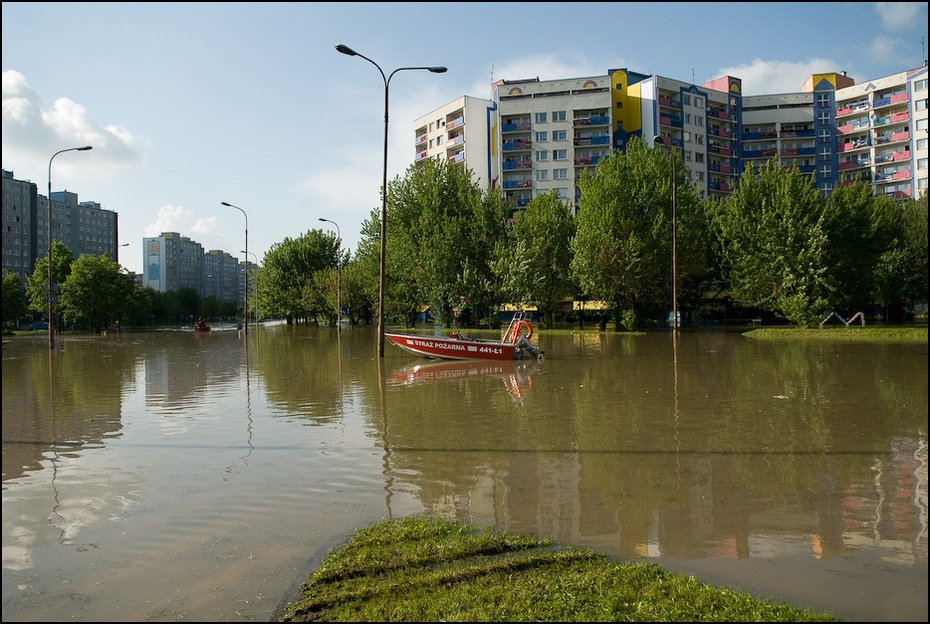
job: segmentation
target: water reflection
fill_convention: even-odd
[[[519,400],[525,398],[532,390],[532,377],[541,364],[540,360],[514,361],[506,361],[502,362],[474,360],[452,361],[438,361],[425,359],[414,361],[392,371],[390,382],[395,385],[412,385],[439,382],[458,382],[461,387],[475,379],[500,379],[513,398]]]
[[[594,332],[539,336],[548,358],[540,362],[427,362],[398,351],[377,358],[375,331],[259,327],[245,340],[234,332],[128,334],[90,338],[62,337],[56,354],[30,338],[6,343],[3,355],[3,620],[73,618],[75,595],[80,596],[84,619],[269,619],[278,599],[304,575],[309,561],[352,529],[378,519],[426,512],[548,537],[619,557],[644,559],[857,619],[927,619],[927,346],[770,344],[723,333],[631,336]]]

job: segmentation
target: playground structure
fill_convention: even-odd
[[[819,327],[822,329],[825,324],[833,317],[835,317],[847,327],[848,327],[857,320],[858,318],[863,328],[866,324],[864,315],[860,310],[849,319],[846,319],[836,312],[832,312],[824,319],[820,322]]]

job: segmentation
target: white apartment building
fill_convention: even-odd
[[[497,165],[493,155],[498,152],[492,144],[493,132],[489,132],[496,122],[494,118],[494,105],[492,101],[469,96],[462,96],[414,121],[414,140],[416,148],[415,164],[429,158],[438,158],[454,163],[461,163],[472,170],[472,180],[482,188],[489,188]]]
[[[928,123],[927,98],[928,71],[926,66],[916,70],[908,71],[838,90],[836,96],[837,143],[839,183],[848,183],[860,179],[870,181],[876,192],[896,198],[916,197],[927,190],[928,175],[927,158]]]
[[[579,177],[616,149],[623,150],[630,139],[637,136],[654,146],[656,137],[680,152],[690,178],[703,196],[726,197],[746,167],[761,166],[773,159],[783,167],[796,166],[824,192],[857,179],[870,180],[875,192],[899,198],[915,197],[927,189],[927,66],[857,85],[842,72],[810,75],[800,92],[744,97],[740,78],[725,76],[702,85],[621,69],[609,70],[605,75],[545,81],[535,79],[495,82],[491,102],[464,96],[415,121],[416,163],[430,157],[445,158],[473,170],[473,177],[484,188],[499,187],[514,210],[525,207],[533,197],[554,191],[577,209]]]

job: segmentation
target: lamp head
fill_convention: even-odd
[[[656,143],[664,145],[665,143],[663,137],[659,135],[655,135],[653,140]]]
[[[429,67],[428,70],[433,73],[443,73],[447,72],[447,68],[443,66],[439,66],[435,67]]]
[[[337,51],[343,54],[350,56],[356,56],[359,54],[347,46],[340,44],[335,46]]]
[[[78,152],[79,151],[86,151],[91,150],[94,148],[92,146],[89,145],[85,146],[76,148]]]
[[[224,201],[222,201],[221,204],[222,205],[230,207],[232,207],[232,205]]]

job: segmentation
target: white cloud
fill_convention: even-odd
[[[869,53],[873,59],[884,63],[906,65],[906,62],[902,58],[906,52],[903,43],[898,39],[886,37],[876,37],[869,45]]]
[[[743,95],[752,95],[800,92],[809,75],[819,73],[840,72],[845,70],[832,60],[815,58],[802,62],[796,62],[755,59],[749,64],[720,68],[715,77],[728,75],[742,78]]]
[[[926,18],[920,15],[926,10],[927,2],[876,2],[875,7],[881,20],[883,28],[890,30],[906,30],[916,25],[926,24]]]
[[[179,205],[165,205],[159,209],[157,218],[155,222],[146,226],[145,231],[145,237],[155,237],[160,235],[164,232],[176,232],[186,235],[190,232],[193,226],[200,221],[193,212]]]
[[[89,144],[94,148],[92,153],[80,159],[69,159],[55,166],[73,170],[84,169],[93,171],[94,176],[105,177],[114,175],[118,172],[144,164],[144,153],[140,149],[140,142],[129,130],[112,124],[101,127],[92,117],[84,106],[66,97],[57,98],[52,107],[47,107],[42,99],[28,83],[24,75],[14,70],[4,70],[2,76],[2,99],[3,165],[26,169],[34,176],[44,171],[51,155],[61,149]]]

